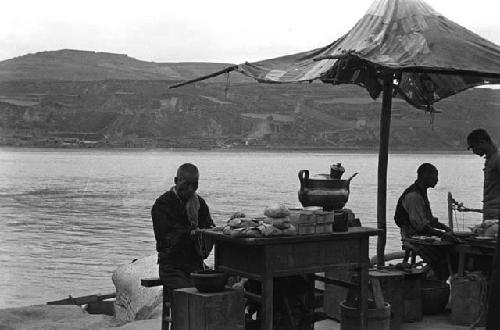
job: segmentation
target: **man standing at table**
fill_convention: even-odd
[[[472,149],[474,154],[485,157],[483,200],[483,219],[500,219],[500,158],[497,147],[495,146],[486,130],[482,129],[474,129],[467,137],[468,149]],[[487,321],[486,330],[495,330],[500,328],[500,236],[497,235],[497,244],[493,263],[488,295]]]
[[[164,287],[164,298],[170,297],[174,289],[189,287],[193,286],[190,273],[198,270],[202,270],[204,266],[203,261],[210,253],[211,245],[193,233],[196,228],[207,228],[214,227],[207,204],[204,199],[197,195],[199,172],[195,165],[187,163],[179,167],[174,181],[175,185],[156,200],[151,211],[158,255],[159,275]]]
[[[467,137],[468,149],[472,149],[472,152],[478,156],[485,157],[484,172],[483,201],[483,219],[499,219],[500,213],[500,156],[497,147],[492,141],[486,130],[482,129],[474,129]]]
[[[400,228],[402,239],[420,235],[429,236],[436,236],[446,240],[454,242],[457,240],[449,227],[439,221],[432,213],[427,195],[427,188],[434,188],[438,181],[438,171],[436,167],[429,163],[423,163],[417,170],[417,178],[415,182],[406,189],[398,200],[394,218],[396,223]],[[447,260],[445,253],[439,246],[423,246],[417,247],[412,247],[422,259],[430,265],[439,279],[446,280],[449,276]]]

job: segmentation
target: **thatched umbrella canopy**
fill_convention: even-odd
[[[378,184],[377,225],[384,233],[378,237],[377,252],[378,266],[383,265],[386,236],[386,204],[388,149],[392,97],[402,98],[415,107],[432,112],[434,103],[442,99],[472,87],[490,83],[500,83],[500,47],[448,19],[420,0],[375,0],[367,12],[347,34],[327,46],[309,51],[251,63],[246,63],[229,67],[213,74],[171,86],[176,87],[232,71],[238,71],[263,83],[293,83],[320,80],[325,83],[338,84],[356,84],[365,88],[373,98],[377,98],[383,91],[382,111],[380,121],[380,138],[378,172]]]

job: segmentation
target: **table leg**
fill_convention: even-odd
[[[314,314],[315,296],[315,281],[313,278],[313,274],[308,274],[306,277],[308,289],[306,299],[306,306],[308,314],[308,318],[309,316],[312,318]],[[303,328],[305,329],[303,330],[314,330],[314,323],[312,323]]]
[[[463,251],[460,251],[458,255],[459,256],[458,271],[458,275],[459,277],[463,277],[464,276],[465,260],[466,255],[465,254]]]
[[[360,329],[365,330],[367,327],[368,299],[368,284],[369,278],[368,263],[362,262],[360,269],[360,302]]]
[[[263,296],[262,294],[261,309],[261,330],[273,330],[273,276],[265,276],[262,281],[262,290]]]
[[[449,275],[449,276],[453,276],[453,270],[451,258],[450,253],[449,251],[446,251],[446,256],[447,264]]]

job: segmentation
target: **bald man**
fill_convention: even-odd
[[[180,166],[174,179],[175,185],[156,200],[151,211],[158,255],[159,275],[164,287],[164,292],[170,296],[174,289],[189,287],[193,286],[190,276],[191,272],[203,269],[203,261],[208,255],[211,248],[210,244],[206,245],[198,236],[193,234],[195,229],[215,227],[207,205],[204,199],[197,195],[199,172],[195,165],[187,163]]]

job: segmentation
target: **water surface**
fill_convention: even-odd
[[[201,173],[199,194],[205,198],[216,221],[220,224],[233,212],[240,211],[258,216],[269,203],[282,202],[291,207],[300,207],[297,197],[299,182],[297,174],[300,169],[308,169],[313,173],[328,173],[330,164],[340,162],[346,169],[346,176],[359,172],[351,184],[351,194],[347,207],[353,210],[364,226],[376,227],[377,153],[189,151],[20,149],[6,148],[0,151],[0,308],[42,303],[67,297],[115,291],[110,277],[116,267],[131,260],[155,253],[150,211],[153,201],[173,184],[176,168],[185,161],[198,165]],[[447,222],[447,192],[451,191],[456,198],[472,208],[481,208],[483,160],[471,154],[390,154],[388,173],[388,225],[387,252],[400,250],[399,232],[392,220],[393,211],[398,197],[404,189],[415,180],[417,167],[423,162],[433,162],[441,172],[437,188],[428,191],[434,214]],[[480,222],[480,214],[458,213],[458,226],[462,227]],[[370,238],[370,255],[376,255],[376,238]]]

